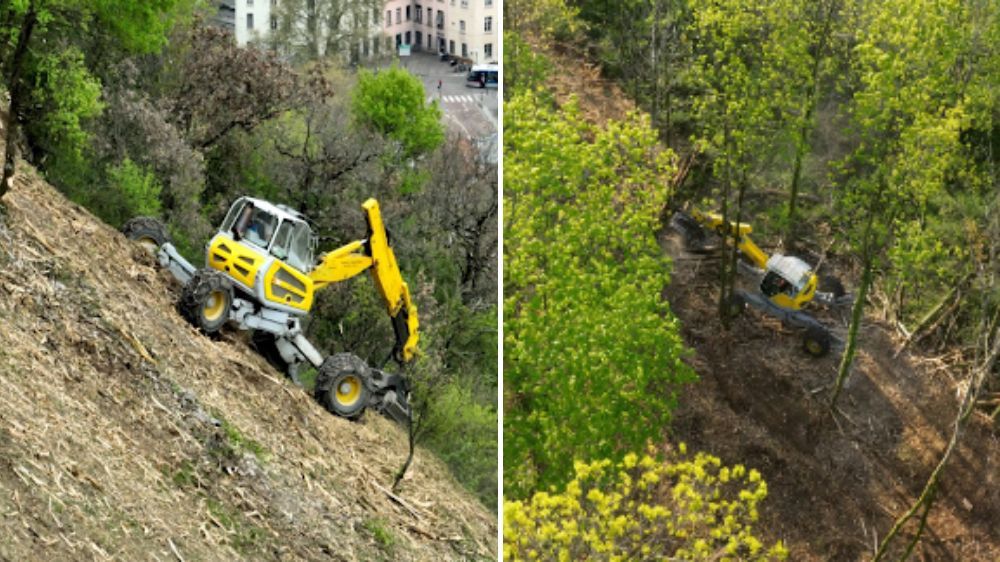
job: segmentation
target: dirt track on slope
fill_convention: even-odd
[[[229,331],[216,340],[203,336],[184,322],[173,307],[178,288],[139,247],[64,198],[23,165],[13,190],[4,199],[9,215],[0,221],[0,538],[0,560],[70,560],[93,559],[154,560],[308,559],[313,560],[442,560],[495,559],[497,519],[454,481],[440,462],[422,450],[400,492],[402,505],[384,493],[406,453],[405,432],[378,416],[369,414],[358,424],[333,417],[251,352],[240,333]]]

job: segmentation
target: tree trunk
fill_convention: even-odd
[[[797,207],[797,202],[801,179],[802,164],[807,147],[806,140],[810,128],[804,123],[799,132],[799,137],[797,143],[789,194],[788,211],[786,231],[786,244],[790,243],[795,237],[795,218]],[[811,116],[811,110],[806,113]],[[812,117],[806,117],[807,120]]]
[[[16,140],[16,130],[18,126],[18,114],[24,101],[25,92],[21,84],[21,72],[23,63],[34,27],[37,20],[36,3],[32,0],[22,22],[17,44],[11,61],[10,72],[7,78],[7,84],[10,91],[10,103],[5,131],[3,170],[2,179],[0,179],[0,199],[4,196],[11,186],[15,169],[15,153],[14,144]]]
[[[718,310],[723,328],[727,332],[731,324],[726,305],[731,294],[730,289],[732,285],[729,278],[728,263],[723,254],[723,258],[720,262],[720,288],[718,306]],[[721,212],[724,225],[729,219],[729,211],[728,207],[732,178],[732,164],[728,159],[725,163],[726,168],[723,180],[723,195]],[[728,123],[724,123],[724,144],[727,148],[727,153],[731,155],[730,131]],[[728,241],[731,233],[728,228],[723,228],[722,236],[723,246],[723,252],[725,252],[725,245]]]
[[[413,418],[413,413],[411,410],[411,416],[408,423],[408,444],[409,446],[408,455],[404,463],[396,473],[392,487],[393,493],[398,493],[399,486],[406,473],[411,465],[414,456],[415,448],[415,430]]]
[[[833,19],[837,5],[836,1],[831,0],[828,5],[823,22],[823,28],[817,40],[811,72],[812,86],[804,103],[804,111],[803,120],[799,129],[794,163],[790,187],[786,233],[786,243],[791,243],[796,237],[795,217],[797,209],[798,196],[801,183],[802,164],[805,156],[811,147],[809,139],[812,133],[815,110],[819,97],[819,87],[821,64],[830,37]]]
[[[874,213],[870,211],[863,239],[863,272],[860,286],[853,305],[847,344],[840,363],[834,389],[830,401],[830,408],[834,409],[843,385],[850,373],[856,351],[858,330],[863,318],[863,314],[866,296],[872,282],[873,272],[874,250],[871,241],[871,234],[874,217]]]

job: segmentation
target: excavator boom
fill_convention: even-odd
[[[765,269],[769,256],[755,244],[749,235],[752,231],[752,227],[745,223],[728,222],[718,213],[695,211],[689,215],[697,222],[723,236],[730,236],[736,238],[738,249],[759,268]]]
[[[376,285],[391,318],[396,339],[396,343],[393,353],[396,360],[402,362],[410,361],[414,357],[419,336],[417,311],[407,285],[403,280],[383,222],[377,201],[369,198],[362,206],[366,213],[368,228],[367,239],[349,243],[325,255],[309,275],[317,290],[331,283],[348,279],[370,269]]]

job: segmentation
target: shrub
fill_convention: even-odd
[[[618,463],[607,459],[589,463],[575,462],[575,476],[560,493],[537,492],[529,501],[504,502],[504,559],[509,561],[530,560],[628,560],[670,558],[688,561],[708,560],[729,561],[741,560],[758,561],[786,559],[788,553],[780,541],[767,548],[753,533],[752,524],[758,517],[758,506],[767,494],[767,485],[757,471],[740,465],[725,467],[717,457],[699,452],[691,459],[681,443],[679,456],[671,463],[658,462],[653,456],[629,453]]]

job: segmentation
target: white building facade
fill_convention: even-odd
[[[398,52],[399,45],[410,45],[411,50],[438,53],[442,52],[479,63],[495,62],[499,57],[499,0],[387,0],[381,10],[372,9],[369,20],[368,10],[363,10],[364,20],[352,24],[348,18],[342,24],[368,28],[349,50],[351,60],[382,54]],[[231,18],[237,44],[243,46],[249,42],[266,40],[271,31],[277,29],[280,0],[229,0],[222,2]]]
[[[276,0],[235,0],[235,16],[234,20],[235,26],[234,32],[238,46],[245,46],[249,41],[265,38],[274,24],[272,20],[272,9],[276,4]]]
[[[414,50],[421,50],[436,53],[444,52],[459,57],[469,59],[475,63],[495,62],[499,56],[499,0],[388,0],[385,4],[382,26],[385,34],[390,40],[389,44],[396,46],[407,44]]]

